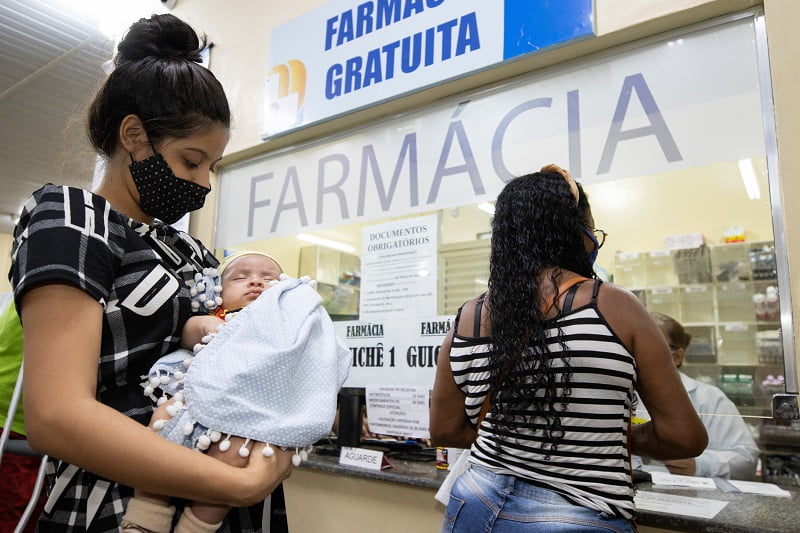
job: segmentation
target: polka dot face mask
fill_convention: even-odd
[[[167,224],[171,224],[177,221],[187,213],[201,208],[204,204],[206,195],[212,190],[190,181],[178,177],[174,174],[162,155],[154,150],[154,155],[136,163],[131,155],[132,162],[129,166],[133,179],[140,196],[140,207],[144,213],[158,219]]]

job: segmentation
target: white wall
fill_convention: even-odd
[[[11,291],[10,284],[8,280],[8,273],[11,261],[10,258],[13,239],[12,235],[0,233],[0,293]]]

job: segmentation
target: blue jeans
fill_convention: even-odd
[[[496,533],[507,532],[546,533],[587,532],[593,531],[602,532],[631,533],[635,531],[633,523],[627,519],[615,517],[599,511],[573,504],[555,492],[535,486],[524,480],[513,476],[497,474],[473,465],[457,479],[452,489],[441,533],[490,532]]]

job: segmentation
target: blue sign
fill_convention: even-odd
[[[552,46],[585,37],[594,35],[593,0],[504,0],[504,44],[503,59],[505,60],[529,53],[533,53]]]

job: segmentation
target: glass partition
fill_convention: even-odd
[[[758,471],[741,477],[781,480],[799,442],[800,428],[771,420],[770,397],[795,382],[793,353],[783,353],[792,343],[781,334],[791,329],[784,247],[773,223],[780,218],[776,176],[770,176],[772,147],[762,119],[772,111],[764,107],[756,44],[756,20],[745,16],[574,64],[408,114],[336,139],[325,140],[221,172],[219,256],[236,249],[262,249],[277,257],[292,275],[316,277],[324,304],[353,348],[355,385],[384,383],[407,366],[415,369],[397,380],[428,387],[433,381],[436,351],[459,305],[487,289],[492,203],[507,178],[555,161],[569,167],[588,192],[597,226],[609,234],[595,264],[598,276],[632,290],[649,310],[672,316],[693,336],[680,370],[691,380],[718,388],[735,405],[739,415],[707,411],[700,416],[722,422],[741,417],[759,449]],[[402,318],[361,313],[368,279],[362,271],[369,229],[388,224],[403,234],[407,225],[429,217],[436,221],[425,244],[435,244],[435,270],[406,264],[396,272],[398,291],[409,288],[408,276],[435,276],[435,293]],[[585,111],[582,94],[606,82],[615,84],[612,101],[602,113]],[[563,98],[563,122],[549,138],[547,122],[522,120],[525,113],[558,107],[555,99]],[[440,116],[446,116],[436,141],[439,152],[426,156],[423,133],[434,131]],[[377,140],[398,137],[397,150],[381,159]],[[659,87],[646,64],[670,72],[670,83]],[[481,141],[469,126],[489,121],[487,138]],[[338,222],[325,222],[325,207],[336,204]],[[392,210],[399,191],[413,199],[409,204]],[[572,74],[589,72],[591,85],[582,85]],[[298,222],[288,230],[279,230],[287,215]],[[642,64],[620,66],[636,54],[642,54]],[[374,177],[378,193],[363,192]],[[259,208],[274,212],[259,222]],[[317,188],[313,201],[303,187]],[[338,181],[325,173],[335,167]],[[672,90],[686,93],[670,100]],[[359,349],[372,354],[362,361]],[[375,179],[376,164],[385,166]],[[249,229],[236,234],[235,224]],[[272,197],[261,189],[272,186]],[[307,162],[310,179],[302,173]]]

